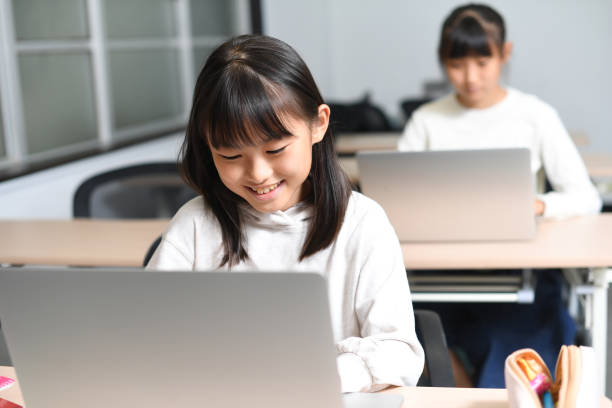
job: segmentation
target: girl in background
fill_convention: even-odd
[[[597,191],[590,181],[587,172],[579,154],[555,110],[537,97],[500,84],[502,68],[509,59],[512,51],[512,44],[505,41],[505,26],[502,16],[490,7],[483,5],[467,5],[455,9],[444,22],[438,51],[439,60],[455,92],[443,98],[424,105],[414,112],[399,142],[399,150],[442,150],[517,147],[528,147],[531,151],[531,166],[534,176],[542,167],[553,191],[538,196],[534,206],[534,213],[548,217],[563,217],[598,213],[601,207],[601,200]]]
[[[184,205],[171,221],[148,267],[169,270],[284,271],[315,271],[327,277],[339,375],[343,392],[379,390],[389,385],[415,385],[423,369],[424,355],[415,333],[413,312],[399,241],[382,208],[370,199],[351,190],[349,182],[337,163],[329,128],[330,109],[324,102],[307,66],[290,46],[275,38],[248,35],[234,38],[221,45],[210,55],[196,83],[192,108],[182,152],[182,173],[187,182],[201,195]]]
[[[502,16],[488,5],[470,4],[455,9],[444,21],[438,50],[439,60],[454,90],[452,94],[422,106],[414,112],[398,144],[399,150],[447,150],[526,147],[531,150],[531,170],[535,176],[542,168],[554,191],[538,195],[534,203],[534,214],[546,217],[563,217],[598,213],[601,207],[601,200],[589,177],[579,154],[555,110],[537,97],[500,84],[501,70],[510,57],[513,45],[505,40],[505,26]],[[482,387],[504,387],[503,364],[506,356],[520,347],[534,347],[541,353],[549,366],[553,367],[561,344],[574,343],[575,327],[561,300],[561,284],[559,271],[539,271],[535,303],[531,305],[504,304],[476,305],[470,304],[426,305],[440,312],[451,349],[455,350],[473,382]]]

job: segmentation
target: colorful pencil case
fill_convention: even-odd
[[[15,380],[14,379],[3,376],[0,376],[0,390],[2,390],[11,386],[15,383]]]
[[[597,370],[594,350],[590,347],[562,346],[556,364],[554,381],[547,366],[537,352],[531,349],[523,349],[516,351],[507,357],[504,371],[506,387],[508,392],[510,408],[569,408],[598,407],[600,398],[597,394]]]

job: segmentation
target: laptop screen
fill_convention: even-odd
[[[170,272],[85,268],[23,268],[0,268],[0,317],[27,406],[72,408],[93,407],[221,407],[236,406],[273,407],[277,406],[338,408],[342,406],[325,279],[316,273],[284,273]]]
[[[495,149],[446,151],[402,152],[359,152],[357,157],[362,192],[382,204],[401,241],[462,241],[517,240],[532,239],[535,235],[534,196],[533,177],[530,168],[530,151],[525,148]]]

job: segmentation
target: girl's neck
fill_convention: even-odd
[[[466,108],[473,109],[486,109],[491,107],[504,100],[508,93],[506,89],[500,86],[499,86],[491,92],[487,97],[482,99],[478,101],[465,101],[457,92],[456,98],[460,105]]]

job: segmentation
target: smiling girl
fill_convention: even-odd
[[[399,241],[384,212],[378,204],[351,189],[348,181],[337,162],[329,129],[330,108],[324,102],[306,65],[295,51],[280,40],[263,36],[239,36],[224,43],[210,55],[196,83],[191,113],[182,152],[182,176],[202,195],[184,205],[171,221],[148,267],[167,270],[288,271],[314,271],[327,277],[338,368],[343,391],[375,391],[390,385],[415,385],[423,369],[424,355],[415,333],[413,311]]]

